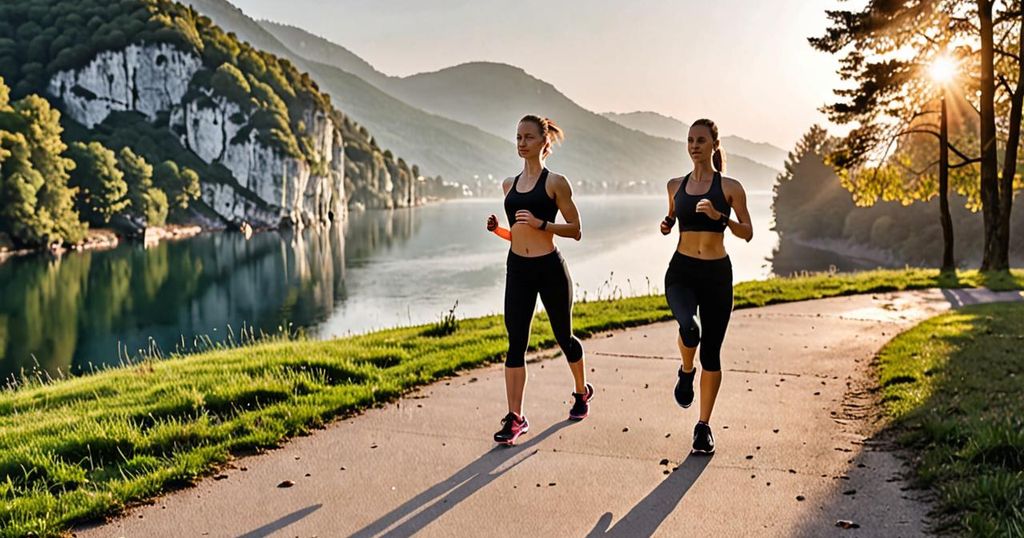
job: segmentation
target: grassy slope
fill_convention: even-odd
[[[1024,536],[1024,360],[1024,303],[973,306],[929,320],[895,338],[880,354],[880,378],[887,412],[896,419],[902,443],[913,449],[919,483],[937,490],[943,529],[976,536]]]
[[[462,320],[454,333],[441,337],[429,336],[432,326],[393,329],[329,341],[279,340],[160,361],[151,361],[77,378],[0,393],[0,536],[55,535],[75,522],[114,513],[126,505],[187,484],[238,454],[276,446],[286,439],[326,423],[332,417],[391,400],[411,388],[466,368],[501,359],[507,343],[500,315]],[[847,275],[814,275],[737,284],[736,308],[848,294],[922,288],[988,285],[997,289],[1024,288],[1024,271],[1014,271],[1013,276],[991,277],[968,271],[952,279],[933,270],[910,269],[901,271],[877,271]],[[573,315],[578,335],[671,319],[664,297],[657,295],[577,304]],[[530,347],[551,347],[556,344],[547,323],[535,323]]]

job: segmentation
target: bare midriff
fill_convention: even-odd
[[[524,223],[516,223],[511,228],[511,250],[514,254],[525,257],[536,257],[548,254],[555,250],[555,246],[553,240],[554,234],[550,231],[534,228]]]
[[[724,233],[701,231],[688,231],[686,232],[681,232],[677,247],[677,251],[681,254],[694,258],[709,260],[720,259],[727,256],[724,245]]]

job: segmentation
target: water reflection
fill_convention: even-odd
[[[209,233],[186,241],[163,243],[147,249],[131,244],[106,252],[73,253],[57,258],[44,255],[12,259],[0,266],[0,372],[5,378],[37,365],[51,375],[88,371],[92,365],[117,364],[119,351],[130,354],[153,343],[163,350],[192,347],[194,335],[208,335],[215,340],[225,339],[229,324],[237,331],[243,323],[266,332],[275,332],[286,320],[302,327],[316,324],[329,314],[336,300],[345,298],[345,245],[343,232],[335,228],[324,234],[264,233],[246,241],[238,234]]]
[[[500,312],[504,286],[504,264],[508,244],[483,230],[486,215],[501,212],[501,200],[468,200],[404,210],[352,213],[343,224],[323,233],[258,233],[247,241],[239,233],[212,233],[147,248],[134,244],[103,252],[70,253],[58,259],[43,255],[12,259],[0,265],[0,375],[7,377],[38,365],[49,374],[88,371],[93,366],[117,364],[119,356],[134,355],[152,343],[164,351],[191,348],[197,334],[223,341],[229,326],[237,333],[243,324],[271,334],[289,322],[319,338],[397,325],[435,321],[457,301],[459,318]],[[658,291],[677,239],[657,233],[657,225],[666,208],[663,196],[582,197],[577,201],[584,221],[584,241],[557,241],[569,263],[579,296],[593,297],[617,289],[624,295]],[[767,277],[772,269],[764,262],[776,246],[775,234],[766,232],[770,221],[770,194],[753,192],[748,201],[760,231],[750,243],[726,238],[737,281]]]

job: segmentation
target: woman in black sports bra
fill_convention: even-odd
[[[690,127],[687,142],[688,151],[694,165],[693,171],[685,176],[668,181],[669,212],[660,225],[661,234],[668,235],[678,217],[680,237],[665,278],[666,299],[679,325],[678,345],[682,360],[674,393],[677,403],[684,408],[691,406],[694,396],[693,383],[696,371],[693,361],[699,343],[700,348],[701,378],[700,418],[694,430],[692,453],[714,453],[714,441],[709,424],[713,408],[721,383],[720,353],[731,313],[733,300],[731,263],[724,247],[724,233],[727,228],[736,236],[748,241],[752,240],[753,232],[743,187],[737,180],[723,176],[725,161],[720,145],[717,126],[709,119],[699,119]],[[729,218],[734,211],[736,220]]]
[[[544,160],[551,152],[551,145],[564,139],[564,132],[550,119],[529,115],[519,121],[517,133],[518,154],[525,160],[521,174],[503,181],[504,205],[510,228],[499,227],[497,217],[491,214],[487,221],[487,229],[511,243],[508,255],[504,308],[504,318],[509,340],[505,371],[508,412],[502,420],[502,428],[494,436],[495,442],[512,446],[519,435],[528,432],[529,425],[522,411],[526,380],[525,355],[529,342],[530,329],[538,293],[548,315],[554,335],[568,362],[575,381],[574,402],[569,414],[570,420],[581,420],[588,415],[594,388],[586,381],[582,344],[572,333],[571,315],[573,295],[571,278],[565,261],[553,243],[554,235],[580,240],[581,234],[579,213],[572,199],[571,186],[564,176],[550,172],[544,166]],[[555,224],[556,215],[561,210],[565,224]]]

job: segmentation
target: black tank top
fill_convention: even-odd
[[[689,231],[702,231],[724,233],[727,226],[727,220],[731,213],[731,208],[726,200],[722,186],[722,178],[720,172],[715,172],[710,188],[706,193],[698,195],[691,195],[686,192],[686,187],[691,174],[685,176],[674,198],[675,208],[675,213],[678,219],[680,232]],[[713,220],[703,213],[696,212],[696,207],[699,201],[705,198],[709,200],[717,211],[723,214],[727,218],[717,221]]]
[[[516,176],[512,186],[504,199],[504,206],[510,227],[516,223],[515,213],[520,210],[529,210],[535,217],[548,222],[554,222],[558,211],[558,207],[553,199],[546,194],[546,180],[548,176],[548,170],[544,168],[533,189],[525,193],[517,191],[518,180],[522,174]]]

